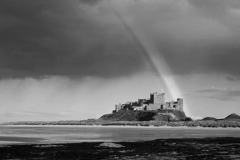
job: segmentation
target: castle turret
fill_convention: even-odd
[[[115,111],[117,112],[122,109],[122,104],[120,103],[117,105],[115,105]]]
[[[170,104],[170,108],[173,109],[173,101],[171,101]]]
[[[177,101],[178,105],[178,109],[181,111],[183,111],[183,99],[182,98],[178,98]]]

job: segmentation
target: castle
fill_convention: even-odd
[[[121,104],[115,105],[115,111],[114,109],[113,113],[120,111],[118,110],[167,110],[169,109],[183,111],[183,99],[179,98],[174,103],[173,101],[169,102],[165,102],[165,93],[159,93],[159,95],[156,91],[155,93],[151,93],[149,99],[138,99],[138,101],[136,102],[128,102],[124,104]]]

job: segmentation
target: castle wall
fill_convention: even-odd
[[[134,110],[144,110],[145,108],[145,106],[142,106],[134,108]]]
[[[173,101],[171,101],[170,103],[170,107],[172,110],[173,106]]]
[[[170,106],[169,102],[166,102],[165,105],[165,109],[171,108],[170,107]]]
[[[163,107],[163,109],[167,109],[166,103],[162,105]]]
[[[174,109],[173,104],[174,106],[173,101],[170,102],[166,102],[165,105],[165,109]]]
[[[121,104],[115,105],[115,111],[117,112],[120,110],[155,110],[174,109],[178,110],[183,111],[183,99],[179,98],[178,98],[176,102],[170,101],[172,102],[166,102],[165,104],[165,93],[159,93],[161,94],[153,93],[151,94],[150,95],[150,99],[138,99],[138,101],[136,102],[128,102],[124,104]]]
[[[165,95],[166,94],[162,93],[157,95],[157,99],[156,103],[164,104],[165,102]]]
[[[181,111],[183,111],[183,99],[179,98],[177,100],[179,108],[177,108]]]
[[[138,106],[142,106],[143,104],[147,102],[147,100],[145,99],[138,99]]]
[[[122,109],[125,110],[131,110],[132,106],[131,108],[131,104],[124,104],[123,106],[122,104]]]
[[[119,105],[115,105],[115,108],[116,112],[117,112],[122,109],[122,104],[117,104]]]
[[[151,94],[150,93],[150,98],[149,103],[153,104],[154,102],[154,95],[155,93]]]
[[[159,104],[148,104],[150,105],[146,105],[146,110],[156,110],[161,109],[161,105]]]

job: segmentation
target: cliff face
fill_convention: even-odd
[[[120,111],[115,113],[103,115],[103,116],[99,118],[99,120],[103,120],[118,121],[167,121],[180,120],[184,120],[186,117],[185,113],[181,111],[177,110],[170,110],[152,111],[138,111],[126,110],[122,110]]]

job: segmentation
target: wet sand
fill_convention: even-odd
[[[195,138],[218,137],[240,137],[240,128],[214,128],[192,127],[154,127],[150,126],[146,127],[138,126],[2,126],[0,129],[0,144],[7,144],[15,142],[31,144],[36,143],[52,143],[50,144],[59,143],[74,143],[85,142],[110,141],[114,142],[125,141],[153,140],[157,139],[180,138]]]
[[[223,128],[183,127],[159,127],[119,126],[2,126],[0,129],[1,130],[0,139],[0,159],[95,159],[103,159],[107,160],[118,159],[134,159],[141,160],[145,159],[149,160],[160,159],[213,159],[240,159],[240,128]],[[111,142],[125,146],[121,148],[98,147],[104,142]]]
[[[220,159],[224,160],[231,159],[240,159],[240,138],[230,138],[226,137],[222,138],[185,139],[187,138],[179,139],[161,139],[150,141],[126,142],[114,142],[125,147],[115,148],[102,147],[98,146],[103,142],[91,142],[77,143],[51,144],[33,144],[5,145],[0,145],[0,159],[58,159],[62,160],[69,159],[82,159],[84,160],[93,159],[91,160],[100,159],[110,160],[115,159],[126,159],[131,160],[135,159],[139,160],[148,159],[146,160],[173,159]]]
[[[45,140],[46,139],[41,138],[27,137],[20,137],[4,136],[0,136],[0,144],[3,143],[1,144],[8,143],[19,143],[17,142],[24,143],[37,143],[37,142]]]

